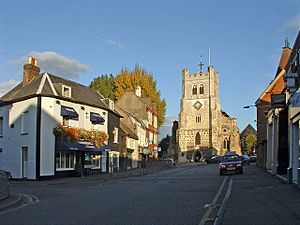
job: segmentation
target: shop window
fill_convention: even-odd
[[[76,157],[74,153],[75,152],[56,152],[56,170],[67,170],[74,169],[75,161],[76,161]]]
[[[92,169],[102,168],[101,167],[101,155],[91,155],[91,161]]]

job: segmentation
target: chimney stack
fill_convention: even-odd
[[[135,95],[139,97],[141,97],[142,91],[141,87],[139,86],[136,87]]]
[[[23,86],[24,86],[30,83],[33,78],[39,75],[40,71],[40,69],[37,65],[37,59],[34,58],[30,56],[28,58],[28,62],[24,65],[23,70]]]

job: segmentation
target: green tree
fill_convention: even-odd
[[[108,75],[106,74],[97,77],[90,83],[89,87],[96,91],[97,91],[106,98],[108,98],[114,101],[115,100],[114,89],[115,91],[114,82],[114,78],[112,74]]]
[[[255,146],[257,138],[255,134],[251,134],[247,136],[245,142],[247,149],[248,153],[253,154],[253,153]]]
[[[161,152],[159,154],[161,159],[162,156],[166,156],[168,151],[169,145],[170,147],[170,136],[168,135],[162,139],[159,144],[159,147],[161,147]]]
[[[152,101],[156,104],[158,116],[158,129],[162,125],[165,119],[166,107],[166,103],[165,99],[161,97],[160,91],[157,90],[157,84],[151,73],[147,72],[145,69],[140,67],[137,64],[135,68],[132,72],[126,69],[122,69],[120,73],[115,77],[115,99],[117,100],[127,91],[134,91],[138,85],[142,90],[142,97],[151,97]]]

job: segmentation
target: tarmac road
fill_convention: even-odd
[[[85,224],[136,224],[140,225],[147,224],[169,225],[178,224],[186,225],[190,224],[201,225],[217,224],[232,225],[290,225],[300,224],[300,190],[293,185],[284,183],[279,179],[258,168],[254,165],[244,166],[244,175],[237,175],[219,176],[216,163],[207,165],[196,165],[185,167],[180,167],[144,176],[135,176],[127,178],[111,179],[102,180],[96,177],[87,180],[75,179],[56,180],[44,182],[12,182],[11,188],[12,192],[26,194],[28,198],[35,200],[23,207],[0,214],[0,224]]]

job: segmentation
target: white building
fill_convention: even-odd
[[[300,187],[300,144],[300,91],[299,83],[300,73],[300,31],[299,31],[296,39],[288,62],[286,68],[286,80],[287,94],[289,97],[288,104],[289,102],[289,155],[288,181],[298,185]]]
[[[89,131],[94,130],[101,131],[108,134],[108,112],[111,112],[120,118],[121,116],[115,111],[110,110],[102,101],[103,97],[101,95],[87,87],[72,81],[65,79],[46,73],[40,75],[40,70],[35,59],[29,56],[29,61],[24,67],[23,81],[18,85],[0,98],[0,169],[9,171],[14,178],[42,179],[51,176],[74,176],[76,163],[85,168],[92,168],[96,171],[106,172],[108,168],[109,148],[107,145],[101,147],[97,147],[91,143],[76,141],[67,141],[61,138],[56,137],[53,133],[53,128],[60,124],[67,127],[72,127],[81,128]]]

